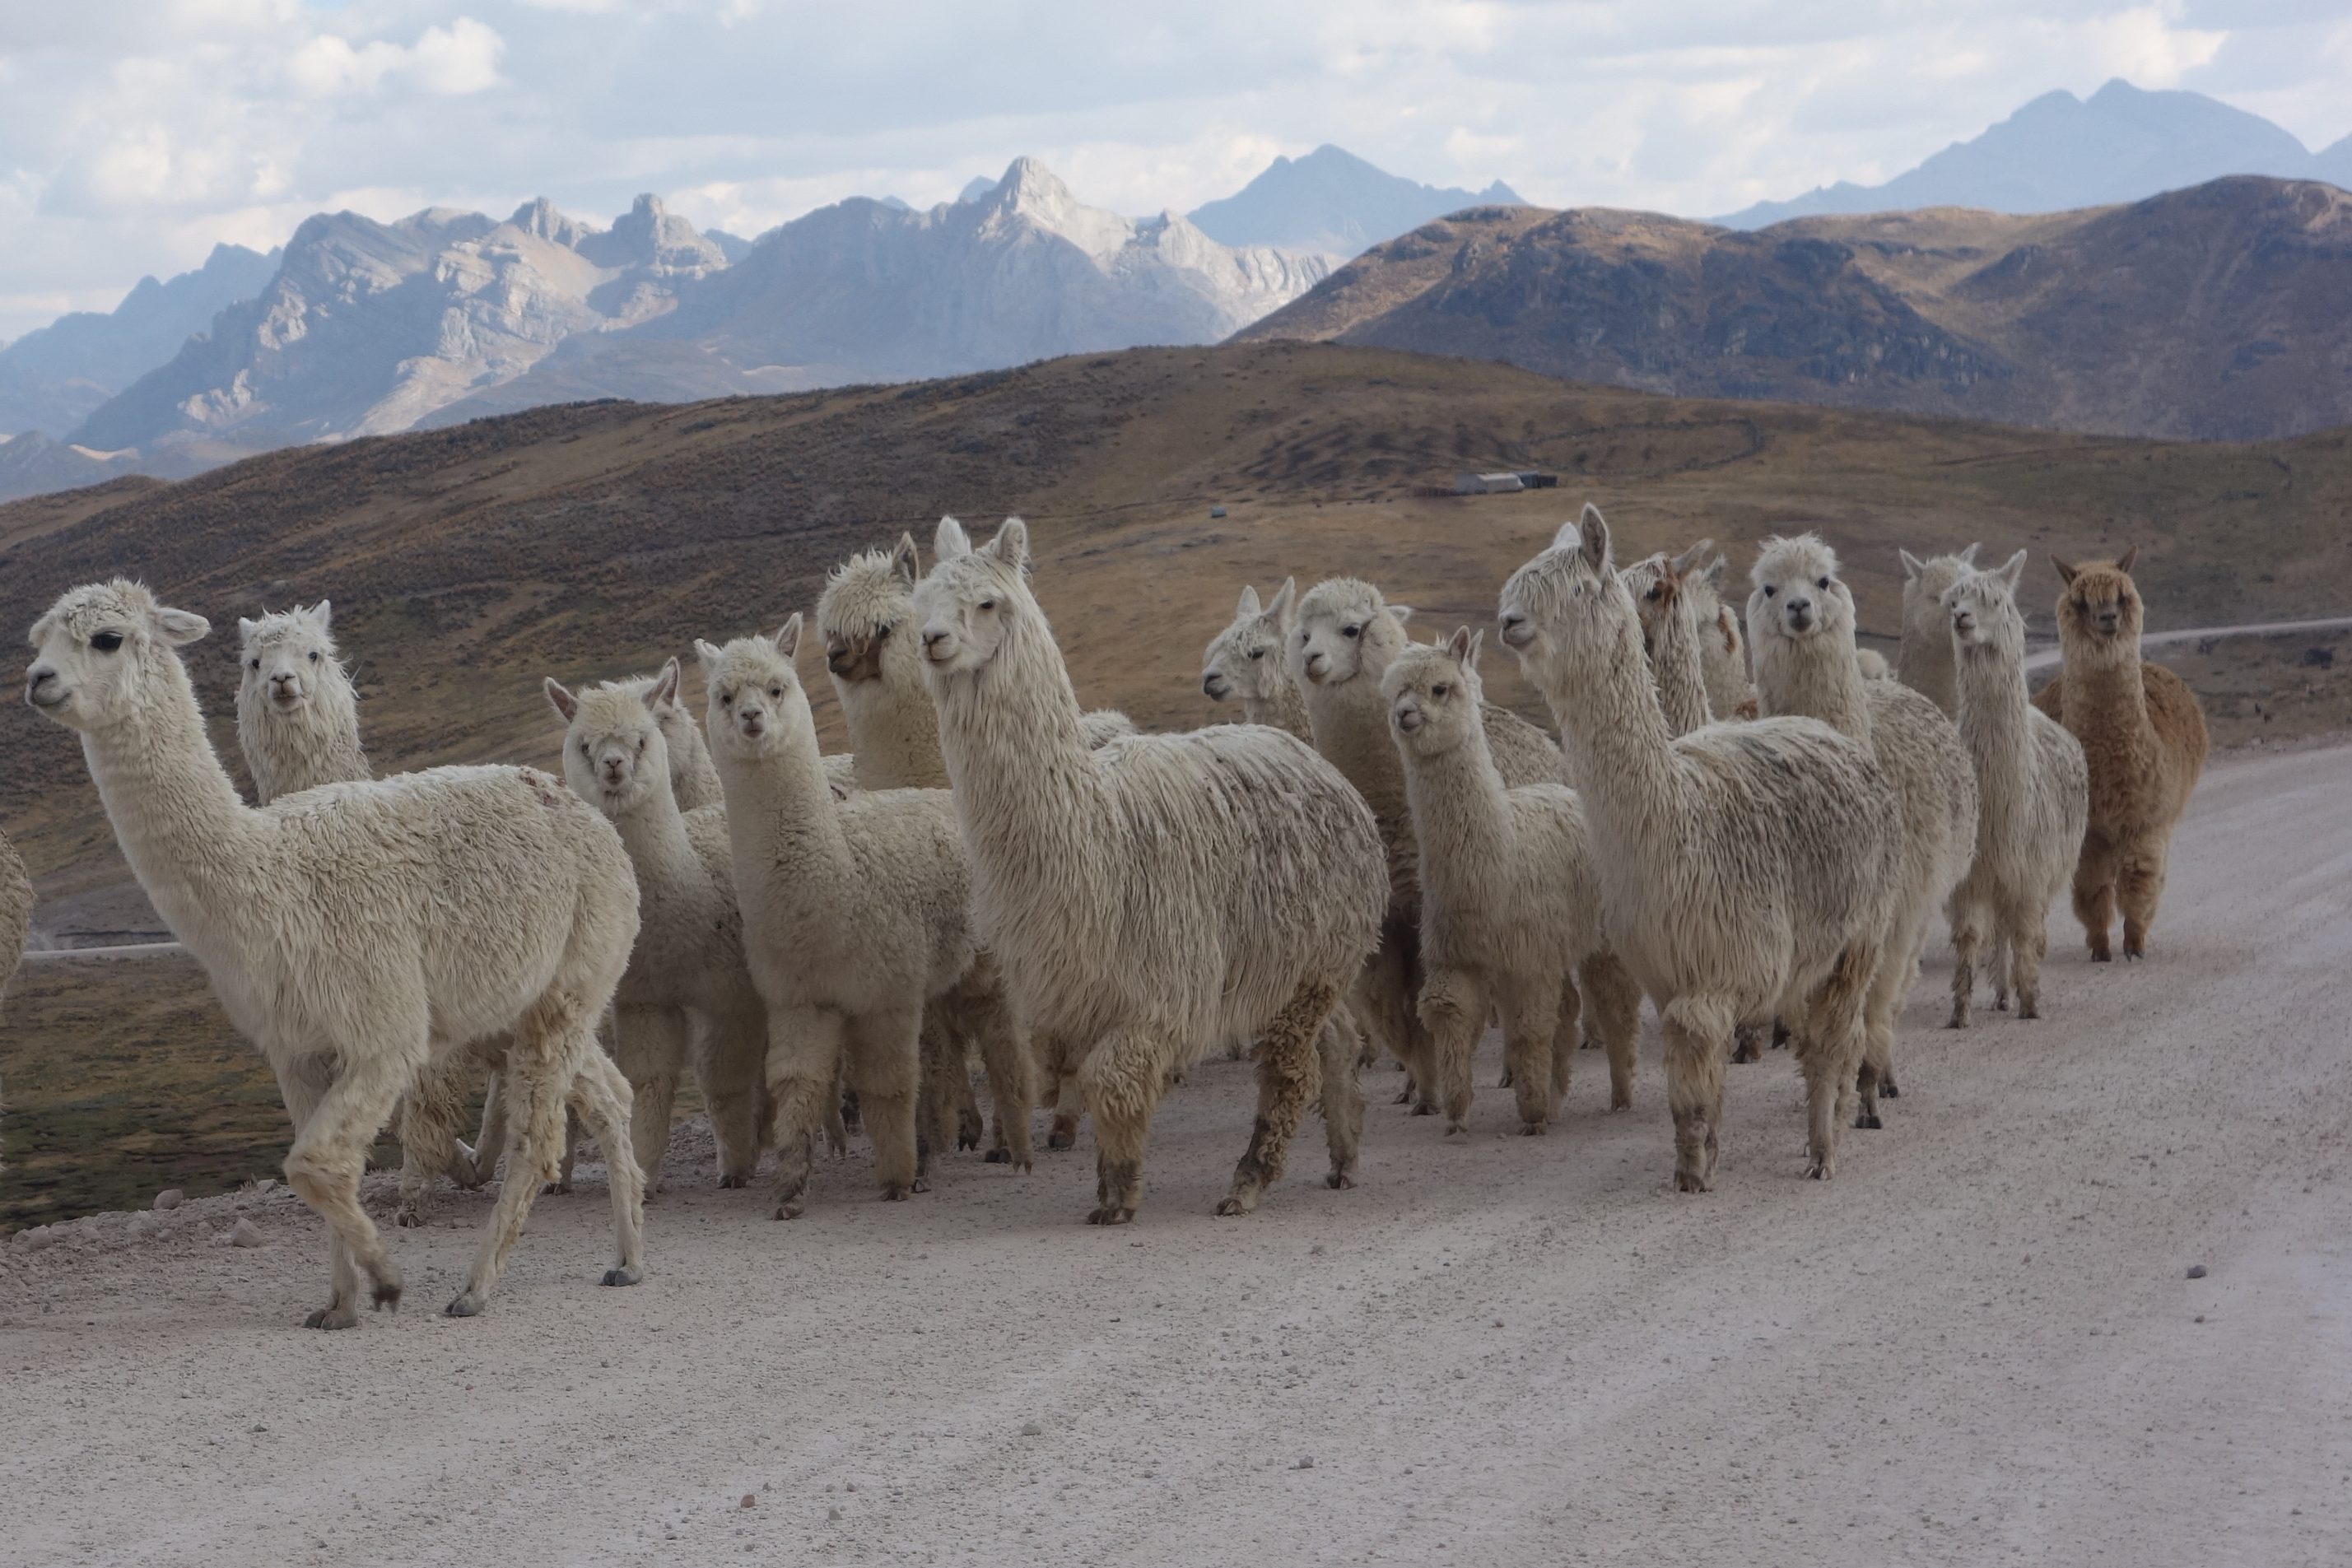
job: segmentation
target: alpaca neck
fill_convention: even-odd
[[[1957,725],[1974,765],[1979,787],[1980,841],[2008,842],[2007,824],[2023,811],[2032,767],[2032,716],[2021,642],[2020,645],[1974,644],[1956,662]]]
[[[1602,612],[1610,617],[1601,652],[1580,666],[1589,676],[1574,689],[1551,671],[1543,672],[1545,692],[1570,757],[1571,772],[1592,824],[1597,855],[1654,874],[1684,847],[1666,833],[1685,790],[1675,757],[1671,734],[1642,654],[1640,629],[1629,599]]]
[[[803,709],[791,727],[790,738],[773,753],[753,758],[737,755],[732,747],[716,747],[733,857],[739,866],[754,866],[793,885],[836,885],[851,870],[847,841],[823,765],[814,727]]]
[[[361,742],[356,712],[348,692],[336,694],[321,691],[294,712],[274,712],[265,698],[241,691],[237,706],[237,727],[240,748],[254,783],[257,805],[268,805],[275,799],[330,783],[364,780],[372,776]]]
[[[1914,626],[1906,620],[1897,653],[1895,670],[1901,683],[1935,701],[1949,716],[1958,716],[1958,684],[1952,637],[1948,626],[1938,622],[1933,631]]]
[[[2138,643],[2137,637],[2103,646],[2087,644],[2087,639],[2064,648],[2062,674],[2067,725],[2079,734],[2130,737],[2150,734]]]
[[[687,832],[685,821],[665,768],[644,800],[613,821],[641,883],[675,886],[701,875],[701,862]]]
[[[1711,721],[1711,709],[1698,643],[1698,630],[1688,600],[1678,600],[1670,607],[1654,641],[1654,675],[1661,708],[1670,732],[1678,736],[1700,728]]]
[[[1492,897],[1494,889],[1479,885],[1512,862],[1509,804],[1504,781],[1495,763],[1482,725],[1473,723],[1460,744],[1434,755],[1406,754],[1402,759],[1406,788],[1418,845],[1425,910],[1472,906]]]
[[[1749,694],[1750,680],[1737,616],[1721,604],[1709,590],[1691,597],[1690,611],[1711,712],[1728,716]]]
[[[256,842],[267,823],[243,805],[229,776],[214,753],[184,670],[175,658],[167,660],[150,702],[114,725],[82,736],[86,760],[127,862],[172,932],[208,963],[215,956],[206,937],[249,899]]]
[[[1265,696],[1244,696],[1242,703],[1245,723],[1279,728],[1312,744],[1312,733],[1306,697],[1296,682],[1284,674],[1266,683],[1271,694]]]
[[[936,711],[917,671],[901,673],[887,669],[879,679],[835,683],[845,718],[858,787],[867,790],[900,788],[944,788],[948,780],[941,751]]]
[[[720,802],[722,793],[712,758],[698,726],[690,722],[663,728],[665,741],[672,749],[672,803],[681,813]]]
[[[1404,779],[1396,746],[1391,737],[1380,676],[1366,667],[1344,683],[1312,686],[1304,700],[1311,721],[1312,744],[1340,773],[1366,801],[1387,834],[1393,824],[1410,821]]]
[[[1759,647],[1756,672],[1759,712],[1767,715],[1814,718],[1855,739],[1869,743],[1872,730],[1868,696],[1851,637],[1830,631],[1800,640],[1776,635],[1764,637]]]

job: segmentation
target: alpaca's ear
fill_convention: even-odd
[[[1588,567],[1598,573],[1610,570],[1612,546],[1609,528],[1597,506],[1588,501],[1579,519],[1579,547]]]
[[[1445,644],[1445,650],[1454,662],[1465,668],[1475,667],[1477,643],[1471,628],[1465,625],[1458,628]]]
[[[1264,613],[1266,618],[1275,622],[1277,625],[1286,627],[1294,612],[1297,594],[1295,576],[1286,579]]]
[[[2007,589],[2013,593],[2021,579],[2029,553],[2021,548],[2001,567],[1997,570],[1995,574],[2002,580]]]
[[[545,692],[551,705],[567,725],[576,717],[578,707],[576,696],[552,677],[546,677],[544,684]]]
[[[2137,547],[2135,545],[2126,550],[2116,563],[2117,570],[2127,574],[2132,570],[2137,556]]]
[[[1240,593],[1235,618],[1255,617],[1262,613],[1260,600],[1254,585],[1244,585]]]
[[[259,622],[252,619],[240,617],[238,622],[240,643],[248,643],[258,627]]]
[[[1911,554],[1907,549],[1898,549],[1898,553],[1906,580],[1915,580],[1919,576],[1925,563]]]
[[[158,608],[153,613],[153,625],[163,642],[174,647],[191,644],[204,638],[210,631],[210,622],[196,613],[169,608]]]
[[[968,535],[959,521],[951,516],[943,516],[937,528],[934,543],[934,559],[942,562],[971,554],[971,547]]]
[[[1387,612],[1401,628],[1407,623],[1413,613],[1412,606],[1400,604],[1390,604],[1385,607]]]
[[[911,532],[903,532],[893,551],[891,561],[892,568],[909,588],[919,580],[919,560],[918,548]]]
[[[320,632],[324,632],[331,631],[331,601],[323,599],[308,612],[309,618],[312,620]]]
[[[1719,590],[1728,574],[1728,560],[1727,556],[1719,555],[1705,569],[1700,580],[1707,585]]]
[[[1028,536],[1025,523],[1019,517],[1007,517],[995,537],[980,552],[999,559],[1017,571],[1025,569],[1029,559]]]
[[[1958,559],[1965,565],[1974,567],[1978,554],[1981,547],[1981,541],[1975,541],[1959,552]]]
[[[694,649],[699,662],[707,674],[716,665],[721,656],[721,649],[700,638],[697,638],[694,643]]]
[[[1704,538],[1671,560],[1671,574],[1678,579],[1688,575],[1714,547],[1712,538]]]
[[[2078,568],[2053,555],[2051,559],[2053,567],[2063,583],[2070,587],[2078,574]]]
[[[664,706],[677,701],[681,674],[679,661],[672,656],[642,697],[648,711],[657,711]]]
[[[795,612],[775,635],[772,640],[779,652],[789,660],[795,655],[802,633],[803,618],[801,612]]]

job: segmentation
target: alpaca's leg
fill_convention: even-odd
[[[1547,1132],[1552,1106],[1552,1057],[1555,1033],[1561,1023],[1559,980],[1549,976],[1533,979],[1497,976],[1495,990],[1522,1135],[1539,1135]]]
[[[1918,922],[1915,930],[1900,932],[1871,978],[1864,1007],[1864,1046],[1855,1085],[1860,1106],[1852,1124],[1860,1129],[1882,1128],[1879,1105],[1880,1099],[1900,1097],[1894,1072],[1893,1053],[1896,1019],[1917,972],[1917,945],[1924,940],[1924,922]]]
[[[462,1049],[449,1051],[428,1066],[415,1085],[403,1096],[395,1115],[404,1153],[394,1223],[403,1228],[421,1227],[430,1215],[433,1178],[441,1174],[461,1187],[475,1186],[476,1154],[463,1146],[456,1134],[465,1112],[464,1098],[475,1064],[469,1051]]]
[[[478,1184],[487,1182],[493,1176],[506,1143],[506,1113],[503,1087],[504,1037],[500,1038],[498,1063],[492,1065],[487,1076],[482,1113],[475,1149],[475,1176]]]
[[[567,1107],[586,1053],[593,1044],[589,1019],[581,1016],[578,999],[562,988],[551,988],[527,1009],[518,1027],[506,1066],[509,1137],[506,1176],[464,1287],[445,1310],[447,1315],[463,1318],[481,1312],[494,1290],[543,1183],[556,1176],[566,1136]],[[605,1142],[604,1152],[608,1171],[636,1158],[631,1142]],[[614,1137],[630,1131],[625,1113],[614,1130]]]
[[[2123,923],[2123,956],[2128,961],[2145,956],[2147,936],[2153,923],[2167,878],[2168,833],[2161,830],[2119,847],[2116,894]]]
[[[2084,835],[2073,885],[2073,907],[2084,928],[2090,955],[2094,962],[2110,962],[2109,928],[2112,922],[2117,857],[2116,846],[2102,833],[2094,829]]]
[[[1832,1176],[1841,1129],[1853,1113],[1853,1099],[1864,1045],[1864,1014],[1872,985],[1881,963],[1888,961],[1883,946],[1859,943],[1847,948],[1805,1006],[1802,1033],[1798,1041],[1800,1066],[1808,1089],[1808,1176],[1827,1181]]]
[[[733,1007],[717,1015],[697,1012],[688,1016],[693,1070],[713,1131],[722,1189],[749,1186],[761,1154],[759,1135],[766,1049],[764,1009],[752,1005]]]
[[[1412,1115],[1426,1115],[1437,1113],[1441,1090],[1438,1079],[1441,1070],[1435,1043],[1422,1021],[1417,1004],[1424,978],[1424,962],[1417,924],[1405,929],[1404,967],[1400,979],[1403,988],[1397,1003],[1410,1048],[1413,1082]]]
[[[1141,1164],[1153,1111],[1163,1090],[1168,1063],[1176,1054],[1171,1043],[1139,1030],[1125,1029],[1105,1035],[1077,1065],[1073,1082],[1094,1123],[1097,1152],[1097,1199],[1087,1220],[1091,1225],[1118,1225],[1130,1222],[1139,1206],[1142,1190]]]
[[[324,1056],[310,1056],[274,1065],[298,1141],[333,1081],[333,1059]],[[359,1273],[340,1231],[331,1230],[331,1291],[328,1305],[308,1315],[307,1326],[326,1329],[341,1329],[356,1326]]]
[[[1318,1034],[1321,1078],[1321,1111],[1325,1121],[1330,1165],[1326,1185],[1337,1190],[1354,1187],[1366,1103],[1358,1076],[1363,1048],[1349,1008],[1344,1002],[1336,1005]]]
[[[1031,1051],[1024,1030],[1009,1002],[999,991],[974,999],[971,1015],[987,1076],[997,1139],[986,1156],[989,1163],[1010,1163],[1016,1170],[1028,1171],[1034,1166],[1029,1122]]]
[[[773,1218],[796,1218],[805,1207],[807,1188],[814,1173],[814,1144],[828,1102],[839,1103],[837,1084],[844,1073],[844,1022],[839,1013],[819,1009],[771,1008],[768,1019],[767,1099],[770,1120],[761,1141],[778,1151],[776,1199]]]
[[[1950,988],[1952,1003],[1948,1027],[1954,1030],[1969,1028],[1977,955],[1989,929],[1988,911],[1983,904],[1972,899],[1967,903],[1955,902],[1950,912],[1950,939],[1956,956]]]
[[[2018,902],[2018,907],[2003,911],[2004,943],[2012,956],[2019,1019],[2039,1019],[2039,977],[2048,945],[2046,906],[2028,898]]]
[[[1631,1108],[1640,1033],[1641,988],[1616,954],[1605,950],[1590,956],[1579,967],[1578,975],[1588,1033],[1597,1033],[1607,1057],[1611,1081],[1611,1111]],[[1558,1086],[1564,1093],[1568,1084],[1563,1075]]]
[[[403,1092],[415,1083],[428,1064],[430,1049],[421,1005],[404,1020],[397,1009],[368,998],[380,1022],[373,1035],[352,1034],[337,1041],[338,1070],[333,1081],[310,1113],[283,1165],[289,1185],[328,1224],[371,1284],[373,1303],[379,1308],[396,1305],[401,1293],[400,1276],[383,1246],[379,1232],[359,1204],[358,1190],[366,1150],[388,1120]],[[313,1313],[310,1327],[348,1326]]]
[[[2014,969],[2014,957],[2007,939],[1997,936],[1990,946],[1989,966],[1993,993],[1993,1004],[1996,1010],[2006,1011],[2010,1008]]]
[[[689,1051],[687,1016],[674,1008],[618,1008],[614,1054],[632,1090],[632,1143],[649,1194],[661,1190],[662,1159],[667,1145],[677,1088]],[[606,1150],[608,1162],[615,1155]]]
[[[918,1097],[916,1137],[919,1159],[927,1170],[929,1157],[949,1147],[957,1134],[956,1101],[951,1086],[952,1075],[961,1068],[966,1052],[962,1040],[943,1016],[944,1003],[936,999],[926,1007],[920,1038],[921,1076]]]
[[[981,1148],[986,1133],[986,1124],[980,1110],[962,1042],[959,1038],[956,1061],[950,1085],[954,1094],[957,1131],[955,1147],[959,1151]]]
[[[1723,1066],[1727,1055],[1733,1022],[1732,1009],[1717,1000],[1683,996],[1666,1003],[1661,1015],[1669,1105],[1674,1121],[1676,1155],[1675,1181],[1677,1191],[1700,1193],[1711,1190],[1713,1171],[1718,1155],[1718,1126],[1721,1113]]]
[[[1584,1039],[1599,1042],[1592,1018],[1594,1010],[1573,976],[1561,977],[1555,1004],[1555,1024],[1549,1066],[1549,1096],[1555,1107],[1571,1087],[1573,1058]]]
[[[630,1092],[625,1076],[602,1050],[592,1046],[577,1053],[568,1103],[606,1150],[609,1188],[614,1218],[615,1263],[600,1281],[608,1287],[637,1284],[643,1277],[642,1237],[643,1176],[634,1159],[614,1158],[611,1151],[632,1149]]]
[[[883,1197],[893,1202],[929,1189],[928,1171],[916,1134],[917,1103],[920,1078],[921,1012],[919,1006],[851,1018],[845,1026],[845,1060],[850,1080],[857,1091],[863,1117],[875,1151],[875,1176]],[[962,1052],[958,1045],[958,1074],[969,1082],[969,1073],[961,1071]]]
[[[1258,1061],[1259,1100],[1250,1144],[1237,1165],[1232,1189],[1213,1212],[1224,1217],[1253,1211],[1263,1194],[1282,1175],[1288,1143],[1309,1099],[1318,1092],[1319,1035],[1339,997],[1338,985],[1319,978],[1304,981],[1263,1033]]]
[[[1466,1116],[1474,1097],[1472,1061],[1476,1041],[1487,1016],[1489,998],[1482,977],[1473,970],[1439,967],[1428,970],[1420,992],[1418,1011],[1423,1028],[1432,1042],[1436,1088],[1444,1103],[1448,1135],[1466,1131]]]

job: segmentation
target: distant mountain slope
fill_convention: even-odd
[[[265,256],[241,246],[217,245],[201,268],[162,281],[143,277],[111,313],[74,312],[0,349],[0,436],[31,430],[61,438],[110,396],[172,359],[191,335],[205,330],[219,309],[260,292],[278,266],[278,252]]]
[[[1083,204],[1043,165],[1024,157],[977,196],[919,212],[856,197],[771,230],[740,262],[681,291],[677,309],[633,330],[573,340],[527,376],[448,407],[435,423],[590,394],[647,400],[914,379],[1001,368],[1067,353],[1216,341],[1306,291],[1328,271],[1322,257],[1265,246],[1226,247],[1174,214],[1138,222]]]
[[[1473,205],[1521,205],[1521,199],[1498,179],[1482,193],[1434,187],[1392,174],[1328,143],[1296,161],[1281,156],[1234,195],[1205,204],[1189,214],[1194,225],[1223,244],[1274,246],[1348,257],[1435,218]]]
[[[623,327],[669,308],[680,282],[726,266],[721,249],[646,195],[608,231],[568,217],[542,200],[526,204],[506,221],[434,208],[386,225],[347,212],[307,219],[289,243],[278,271],[260,296],[222,312],[208,337],[192,340],[174,360],[97,410],[74,435],[84,445],[138,448],[149,462],[177,447],[226,453],[402,429],[479,386],[513,379],[570,334]]]
[[[1974,139],[1954,143],[1894,180],[1873,187],[1841,182],[1785,202],[1762,202],[1720,220],[1727,226],[1753,229],[1799,216],[1956,206],[2013,214],[2035,214],[2134,201],[2238,173],[2352,183],[2352,137],[2315,156],[2293,135],[2268,120],[2193,91],[2147,91],[2115,78],[2084,100],[2061,89],[2038,97]]]
[[[1431,225],[1360,257],[1303,298],[1243,332],[1245,340],[1296,337],[1503,361],[1560,376],[1692,396],[1769,398],[1955,415],[2084,431],[2229,439],[2286,435],[2352,421],[2352,195],[2319,183],[2231,178],[2125,206],[2028,218],[1953,210],[1804,219],[1749,233],[1651,214],[1591,210],[1549,214],[1486,209]]]

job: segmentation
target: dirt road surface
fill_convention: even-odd
[[[1087,1148],[1023,1176],[955,1157],[931,1194],[893,1206],[869,1197],[861,1154],[829,1170],[805,1218],[771,1223],[761,1193],[717,1192],[684,1130],[647,1221],[652,1273],[639,1289],[605,1291],[602,1178],[541,1202],[500,1295],[478,1320],[443,1319],[487,1199],[447,1198],[436,1228],[394,1234],[410,1305],[337,1335],[295,1326],[325,1289],[321,1228],[284,1193],[192,1203],[142,1239],[111,1215],[0,1249],[0,1562],[47,1564],[1176,1563],[2321,1564],[2352,1557],[2352,1052],[2341,1004],[2352,926],[2352,748],[2222,761],[2202,785],[2147,962],[2091,967],[2070,919],[2055,918],[2044,1020],[1945,1032],[1940,956],[1911,998],[1885,1131],[1849,1134],[1834,1184],[1801,1181],[1797,1079],[1785,1053],[1732,1071],[1726,1163],[1715,1195],[1677,1197],[1654,1039],[1631,1114],[1605,1113],[1605,1077],[1585,1058],[1563,1123],[1545,1140],[1513,1137],[1490,1047],[1466,1143],[1385,1104],[1397,1075],[1378,1071],[1361,1189],[1325,1191],[1314,1123],[1259,1216],[1211,1218],[1251,1113],[1245,1065],[1209,1064],[1164,1104],[1151,1144],[1146,1212],[1131,1229],[1087,1229]],[[242,1202],[268,1245],[215,1246]]]

